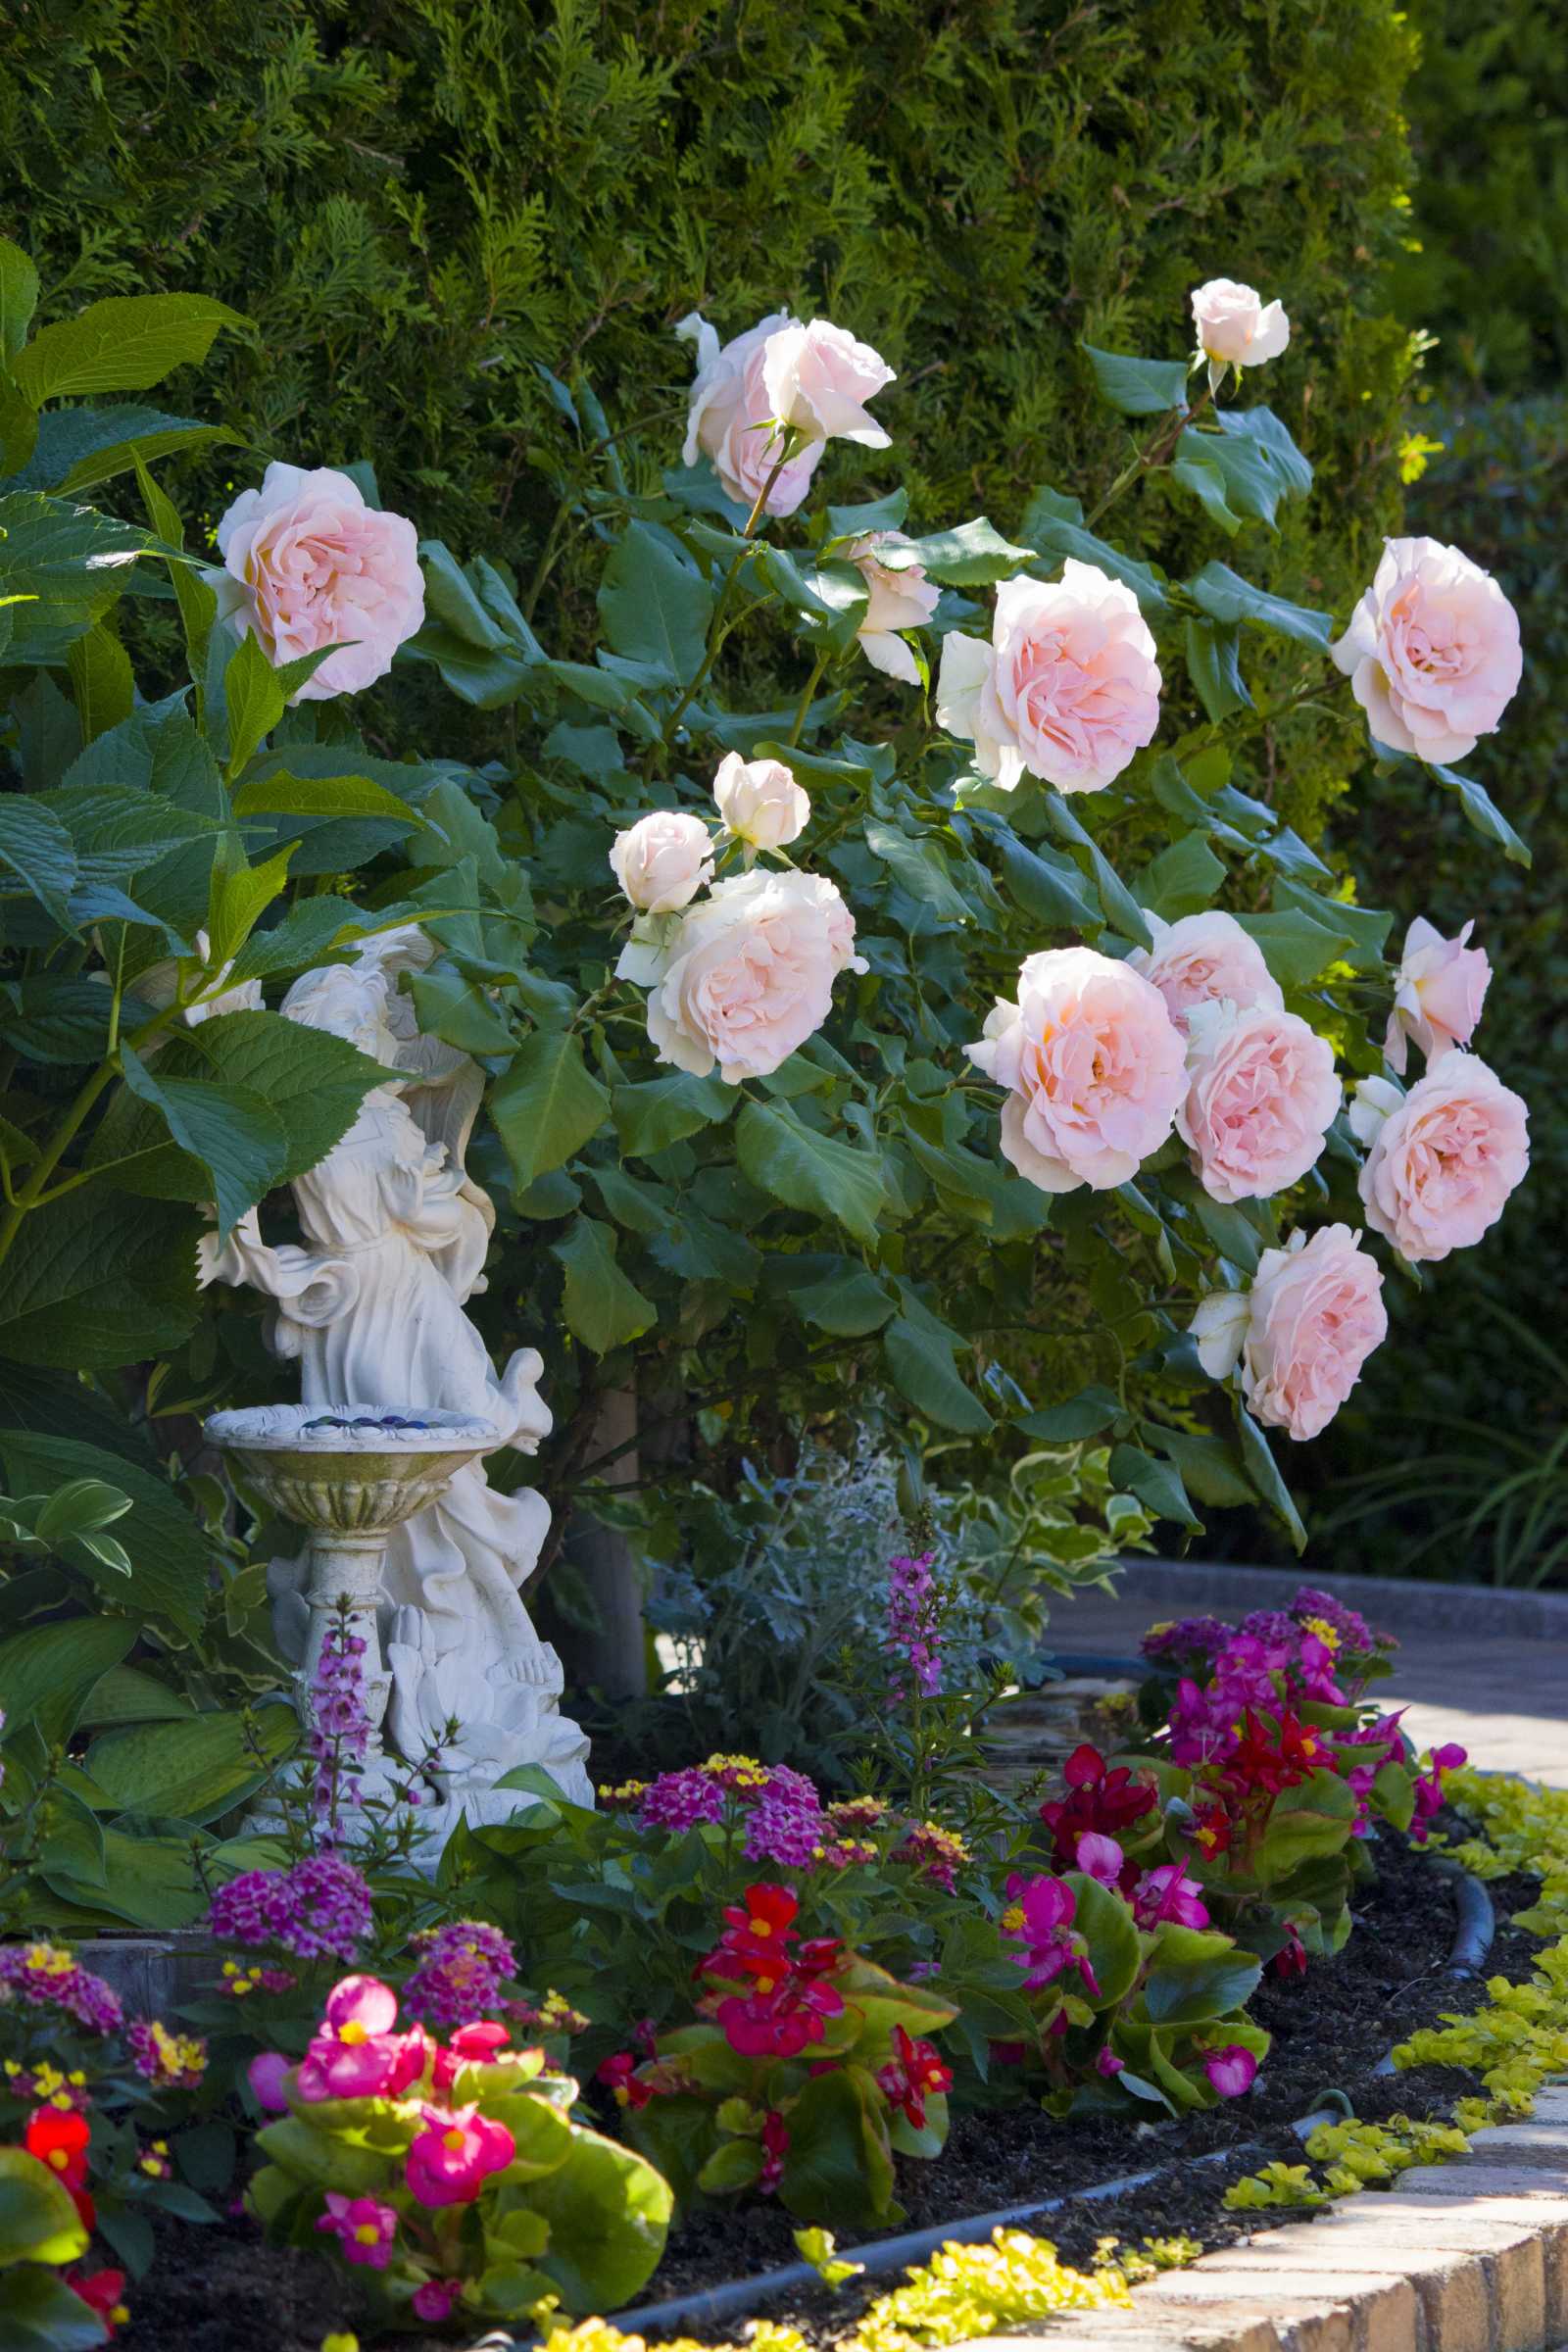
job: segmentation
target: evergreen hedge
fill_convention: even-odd
[[[251,343],[232,342],[199,396],[267,452],[306,464],[373,459],[383,499],[461,551],[502,557],[527,581],[555,512],[552,466],[567,429],[535,364],[568,379],[584,369],[612,416],[659,420],[625,448],[630,468],[669,462],[690,368],[670,328],[699,306],[728,334],[785,303],[847,322],[888,356],[902,379],[882,405],[922,528],[983,504],[1007,530],[1037,483],[1108,481],[1126,456],[1126,430],[1090,397],[1079,343],[1179,354],[1189,345],[1188,290],[1207,275],[1233,273],[1285,296],[1298,333],[1270,393],[1319,472],[1320,496],[1278,543],[1279,572],[1306,570],[1321,604],[1347,609],[1393,515],[1408,329],[1379,304],[1378,269],[1395,244],[1407,163],[1398,104],[1415,42],[1383,0],[416,0],[368,10],[335,0],[22,0],[0,65],[0,223],[32,250],[58,312],[103,292],[187,288],[220,296],[256,321]],[[1298,825],[1315,826],[1341,776],[1344,736],[1307,712],[1263,741],[1261,783]],[[568,560],[543,615],[563,653],[584,612]],[[181,493],[217,513],[226,479],[254,462],[221,450]]]

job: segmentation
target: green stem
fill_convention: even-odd
[[[1084,528],[1092,530],[1127,487],[1143,475],[1166,462],[1186,428],[1195,422],[1213,397],[1211,388],[1206,388],[1192,408],[1175,411],[1118,476],[1086,518]]]
[[[651,746],[644,767],[645,776],[650,775],[659,751],[669,743],[678,722],[710,673],[729,630],[725,615],[741,570],[753,552],[751,542],[769,496],[793,451],[793,436],[786,433],[781,450],[761,487],[741,535],[745,544],[733,559],[724,575],[710,625],[709,638],[702,662],[665,720],[657,743]]]
[[[792,726],[787,739],[789,746],[797,746],[816,687],[828,663],[829,656],[825,651],[818,655],[807,681],[795,712]]]

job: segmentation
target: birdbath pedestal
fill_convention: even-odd
[[[210,1417],[203,1430],[208,1442],[220,1448],[231,1466],[277,1513],[310,1532],[310,1566],[304,1592],[309,1618],[303,1657],[295,1680],[296,1703],[307,1729],[312,1724],[310,1697],[329,1632],[346,1616],[349,1631],[364,1641],[362,1688],[371,1731],[361,1781],[367,1793],[385,1794],[391,1777],[380,1737],[391,1686],[383,1659],[377,1618],[388,1535],[434,1499],[457,1471],[500,1444],[502,1435],[491,1422],[452,1412],[359,1406],[299,1404],[226,1410]]]

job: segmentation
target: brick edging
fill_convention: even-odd
[[[1478,2132],[1468,2156],[1444,2166],[1408,2170],[1390,2192],[1369,2189],[1313,2219],[1258,2233],[1136,2289],[1132,2309],[1031,2324],[1008,2334],[1054,2352],[1549,2352],[1568,2343],[1568,2082],[1539,2092],[1532,2122]]]

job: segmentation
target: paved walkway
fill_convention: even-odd
[[[1406,1708],[1405,1727],[1420,1748],[1456,1740],[1479,1767],[1521,1774],[1556,1788],[1568,1788],[1568,1594],[1533,1596],[1335,1578],[1318,1566],[1298,1580],[1273,1572],[1185,1570],[1184,1563],[1132,1563],[1116,1598],[1098,1593],[1053,1602],[1047,1644],[1065,1667],[1075,1656],[1133,1655],[1150,1623],[1180,1614],[1209,1612],[1235,1618],[1250,1607],[1279,1605],[1302,1580],[1333,1590],[1399,1639],[1393,1682],[1378,1688]]]

